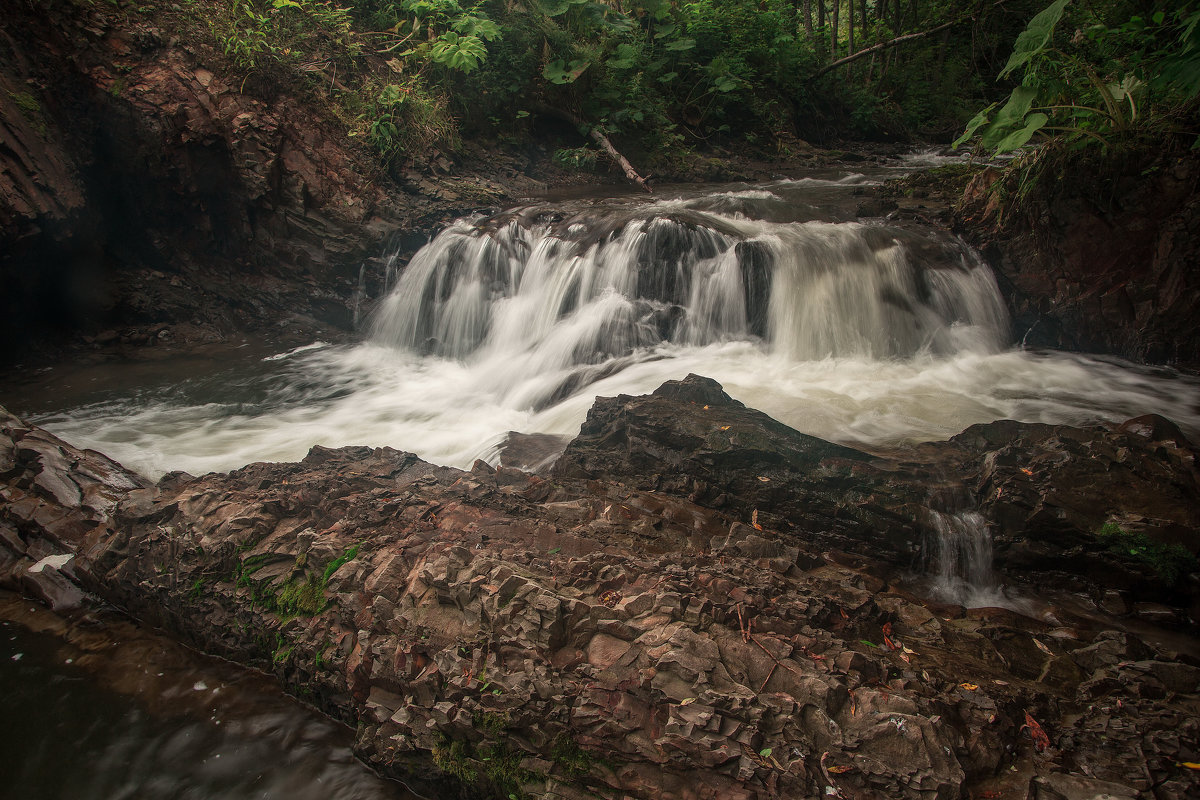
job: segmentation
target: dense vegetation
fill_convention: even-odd
[[[972,119],[957,144],[976,137],[983,147],[1006,153],[1024,146],[1039,134],[1050,134],[1056,146],[1115,148],[1133,144],[1163,143],[1164,138],[1185,137],[1196,146],[1200,141],[1195,126],[1196,99],[1200,92],[1200,10],[1195,2],[1119,3],[1071,3],[1067,0],[1056,0],[1032,18],[1016,41],[1011,55],[998,77],[1021,77],[1006,100],[991,104]]]
[[[461,135],[520,139],[543,120],[556,117],[583,128],[599,127],[645,163],[670,161],[697,146],[747,148],[784,155],[801,139],[823,142],[851,138],[952,138],[979,107],[1003,90],[994,80],[1018,33],[1042,4],[1033,0],[963,3],[950,0],[607,0],[481,0],[472,6],[451,0],[295,0],[192,0],[191,8],[244,79],[244,91],[268,92],[304,86],[329,106],[351,133],[366,140],[384,159],[395,163],[435,145],[452,148]],[[558,156],[577,165],[594,161],[597,154],[582,136]]]
[[[307,92],[387,164],[398,165],[433,148],[454,150],[463,136],[519,141],[547,120],[559,120],[562,161],[587,167],[600,153],[580,132],[603,131],[649,168],[660,168],[699,147],[786,156],[800,141],[950,139],[959,134],[1002,152],[1047,139],[1109,146],[1122,140],[1192,132],[1200,80],[1200,2],[1192,0],[1032,0],[691,0],[477,0],[309,0],[184,0],[182,11],[229,61],[245,92],[269,94],[283,90]]]

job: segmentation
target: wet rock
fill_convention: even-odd
[[[1160,622],[1173,622],[1178,613],[1167,609],[1157,613],[1141,603],[1167,601],[1175,608],[1189,606],[1198,589],[1188,575],[1197,568],[1195,554],[1200,552],[1200,474],[1195,446],[1168,420],[1154,416],[1138,418],[1121,426],[1082,428],[1001,421],[972,427],[949,440],[951,445],[963,447],[972,456],[962,467],[985,515],[997,528],[995,551],[997,565],[1016,574],[1056,571],[1081,577],[1077,587],[1093,591],[1104,608],[1138,610]],[[1120,591],[1115,598],[1105,592]]]
[[[1010,204],[1001,197],[1013,197],[1020,171],[983,170],[967,187],[956,210],[954,225],[979,247],[996,270],[1012,315],[1015,339],[1029,345],[1116,355],[1145,362],[1196,366],[1200,345],[1200,330],[1195,323],[1200,305],[1200,286],[1192,266],[1200,250],[1197,221],[1200,209],[1194,189],[1200,161],[1194,154],[1151,147],[1103,160],[1087,155],[1059,161],[1057,179],[1038,181],[1036,190],[1021,192],[1021,200]]]
[[[889,586],[878,520],[920,528],[914,508],[931,496],[917,458],[990,470],[988,480],[1009,480],[1007,460],[977,458],[1011,444],[1087,440],[1100,452],[1111,430],[1058,429],[1049,440],[1036,427],[976,430],[961,441],[894,456],[874,456],[800,435],[731,400],[713,381],[689,377],[647,397],[601,400],[549,480],[508,468],[441,468],[391,448],[315,448],[298,464],[254,464],[227,474],[167,476],[155,486],[5,415],[0,453],[10,453],[0,496],[1,579],[14,586],[19,571],[48,556],[85,588],[211,652],[265,668],[331,713],[356,722],[358,755],[388,774],[436,782],[467,780],[472,797],[512,792],[497,764],[527,764],[520,790],[539,797],[766,798],[829,796],[929,799],[963,796],[1000,775],[1038,776],[1030,791],[1068,798],[1070,792],[1176,781],[1182,794],[1200,789],[1200,779],[1172,767],[1196,751],[1197,665],[1127,633],[1095,632],[1094,619],[1072,619],[1064,608],[1054,624],[1002,610],[971,611],[923,601]],[[1044,729],[1050,748],[1031,737],[1029,719]],[[1092,784],[1061,781],[1085,768]],[[866,511],[837,507],[864,497]]]
[[[748,524],[777,526],[779,534],[789,530],[809,541],[850,550],[864,550],[861,533],[872,529],[871,553],[891,551],[901,558],[911,558],[918,536],[912,497],[894,492],[888,477],[868,454],[802,434],[730,398],[714,380],[691,375],[681,381],[669,381],[648,397],[599,398],[573,441],[553,468],[556,475],[630,481],[648,489],[680,494],[701,505],[733,513]]]
[[[1082,776],[1055,773],[1050,775],[1038,778],[1033,782],[1031,794],[1034,800],[1133,800],[1140,795],[1136,789],[1119,784],[1087,778]]]

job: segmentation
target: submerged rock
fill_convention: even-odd
[[[0,568],[11,585],[34,560],[64,552],[80,585],[212,652],[271,669],[290,690],[358,726],[356,751],[387,774],[464,785],[470,793],[576,799],[606,792],[641,798],[767,798],[772,797],[955,798],[1020,777],[1026,795],[1052,797],[1110,783],[1130,796],[1168,780],[1183,793],[1200,791],[1195,774],[1175,764],[1197,760],[1197,659],[1177,652],[1059,608],[1046,621],[1000,609],[972,610],[923,601],[897,582],[919,558],[934,468],[959,470],[1011,551],[1026,528],[1048,542],[1056,534],[981,493],[1027,463],[1055,463],[1121,442],[1140,469],[1161,469],[1181,507],[1192,496],[1182,458],[1140,422],[1121,431],[996,424],[903,455],[871,455],[804,436],[729,398],[714,381],[693,376],[644,397],[601,399],[548,478],[480,463],[469,472],[439,467],[392,448],[315,448],[298,464],[253,464],[229,474],[169,475],[152,487],[110,462],[6,416],[0,429]],[[1099,516],[1123,513],[1133,496],[1110,492],[1105,506],[1067,520],[1082,532]],[[1059,573],[1076,563],[1066,556],[1051,561]],[[1182,510],[1172,523],[1196,533]],[[1083,771],[1092,784],[1057,775]]]

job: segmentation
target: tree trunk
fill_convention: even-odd
[[[848,54],[852,55],[855,51],[855,15],[854,0],[849,0],[848,17],[847,15],[848,27]]]
[[[810,42],[813,36],[813,24],[811,0],[803,0],[803,21],[806,33]]]
[[[817,0],[818,14],[818,28],[822,37],[826,35],[826,11],[825,0]],[[820,42],[817,50],[819,55],[825,55],[824,51],[826,40]]]
[[[948,29],[943,32],[939,46],[936,66],[934,71],[933,86],[935,91],[940,91],[943,78],[943,71],[946,53],[949,42],[950,31]]]
[[[839,33],[839,15],[841,0],[833,0],[831,12],[831,39],[830,58],[836,61],[839,55],[838,39]]]

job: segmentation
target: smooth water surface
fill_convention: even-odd
[[[0,592],[0,685],[4,690],[4,724],[0,726],[0,798],[31,800],[418,800],[399,784],[380,778],[351,755],[352,731],[285,697],[268,676],[201,655],[113,616],[95,616],[70,623],[7,592]]]

